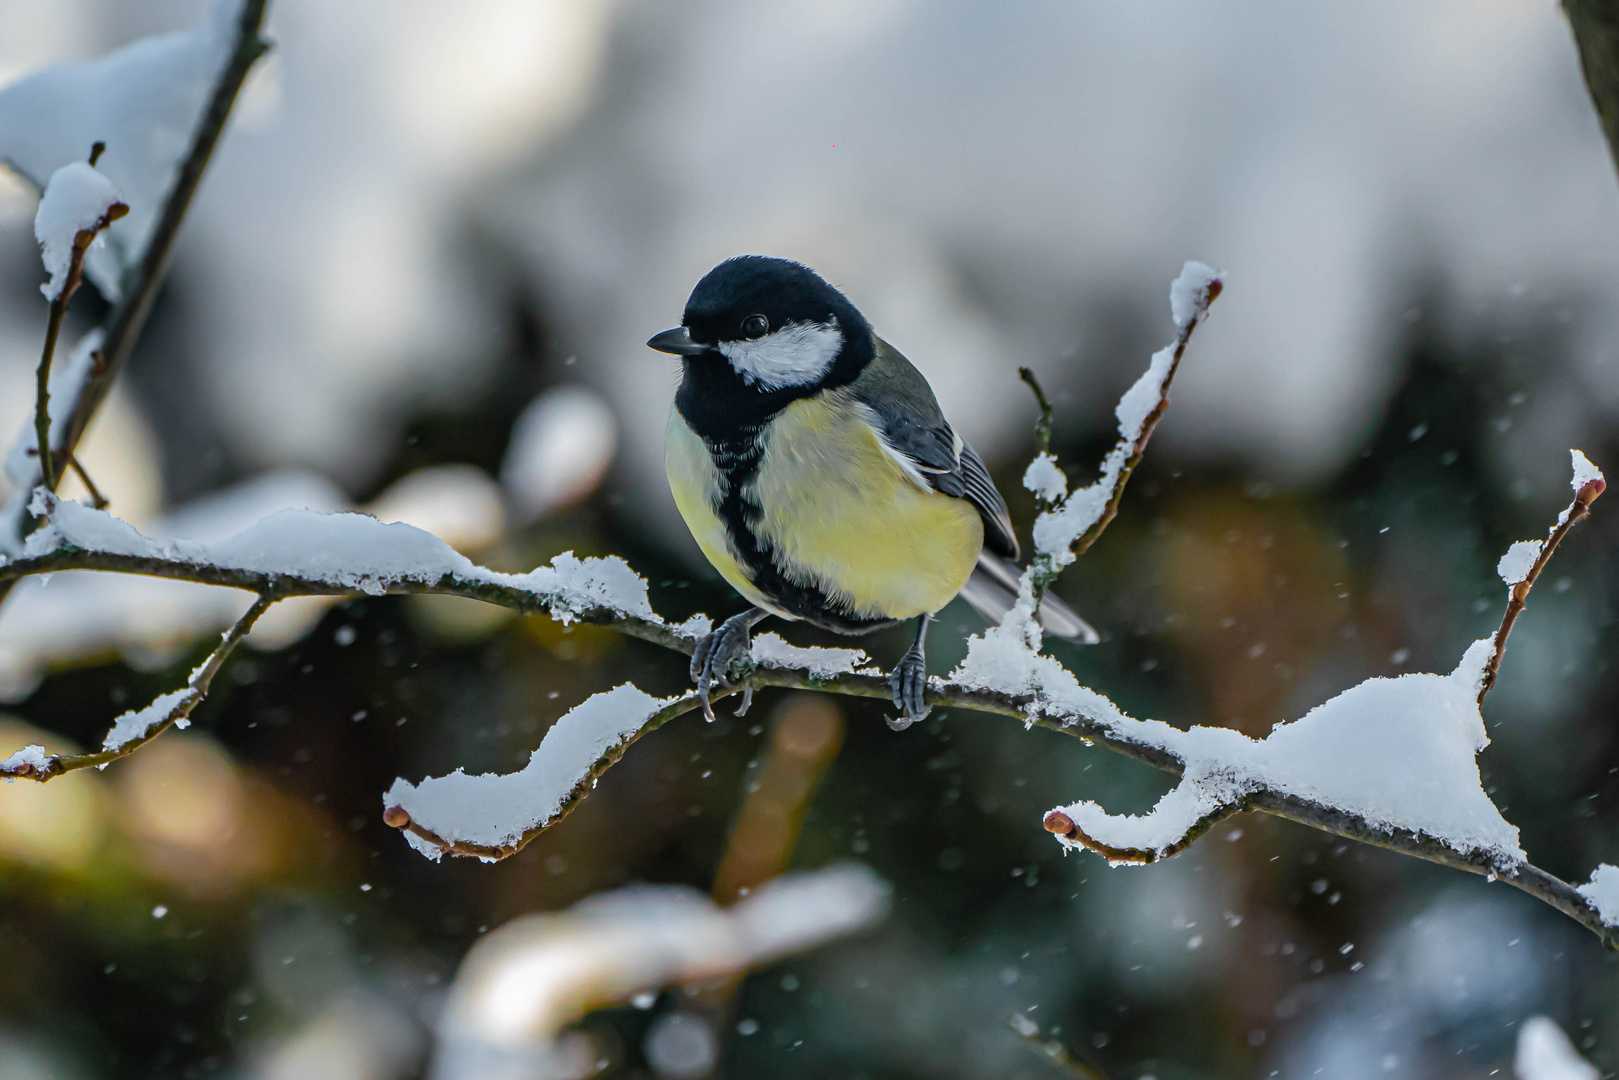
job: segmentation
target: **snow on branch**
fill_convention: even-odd
[[[1053,457],[1044,448],[1027,469],[1024,484],[1054,507],[1040,516],[1034,527],[1034,542],[1042,576],[1052,576],[1086,551],[1115,515],[1128,477],[1141,459],[1151,435],[1168,404],[1168,392],[1194,330],[1207,317],[1210,306],[1223,290],[1222,274],[1199,262],[1187,262],[1170,288],[1171,311],[1178,330],[1175,342],[1152,356],[1148,369],[1125,393],[1115,409],[1119,438],[1102,465],[1101,477],[1088,486],[1069,492]],[[1041,393],[1042,414],[1050,412]]]
[[[47,490],[55,490],[59,478],[53,450],[53,437],[65,429],[65,425],[52,426],[49,408],[54,353],[69,300],[79,285],[86,255],[96,245],[102,243],[101,233],[129,211],[116,187],[93,166],[105,147],[99,141],[92,149],[90,162],[76,161],[54,171],[36,212],[35,233],[50,280],[41,288],[49,303],[46,334],[37,370],[34,427],[35,470],[9,468],[20,493],[31,487],[36,472]],[[76,406],[79,388],[88,373],[78,361],[71,368],[76,380],[64,388]],[[100,333],[92,332],[86,339],[91,353],[99,345]]]
[[[435,861],[447,853],[493,861],[510,856],[573,809],[588,794],[599,778],[637,739],[701,705],[696,693],[659,700],[626,683],[612,690],[594,695],[565,714],[548,730],[525,768],[515,773],[471,776],[458,769],[447,776],[428,778],[416,785],[399,778],[383,797],[385,822],[404,831],[413,847]],[[792,646],[774,634],[762,634],[753,640],[751,659],[757,671],[803,672],[807,683],[853,673],[867,661],[861,650]],[[697,627],[699,638],[708,628]]]
[[[1114,816],[1088,800],[1049,811],[1044,825],[1068,847],[1094,850],[1115,865],[1148,863],[1180,852],[1222,818],[1247,809],[1271,809],[1288,804],[1356,821],[1372,832],[1400,838],[1404,847],[1438,844],[1463,858],[1471,869],[1503,877],[1579,919],[1613,945],[1619,938],[1606,931],[1619,926],[1619,868],[1600,866],[1591,884],[1575,890],[1528,865],[1515,828],[1506,822],[1483,789],[1474,757],[1488,745],[1480,707],[1498,668],[1512,624],[1556,546],[1605,488],[1603,476],[1578,450],[1573,452],[1575,498],[1544,541],[1526,555],[1517,544],[1501,564],[1512,591],[1507,612],[1497,633],[1473,643],[1450,675],[1416,674],[1366,680],[1257,741],[1230,729],[1195,726],[1186,731],[1125,716],[1046,657],[1004,649],[995,659],[1003,675],[1022,665],[1022,678],[1046,713],[1078,715],[1107,727],[1112,734],[1154,747],[1177,761],[1183,779],[1146,815]],[[1421,855],[1455,865],[1426,848]]]
[[[629,743],[673,716],[668,707],[683,700],[653,698],[629,683],[594,695],[565,714],[549,729],[525,768],[513,774],[471,776],[459,769],[446,776],[425,779],[418,785],[399,778],[383,797],[386,823],[405,830],[411,845],[435,861],[448,851],[494,861],[519,851],[526,834],[533,835],[564,813],[564,806],[583,798],[602,772],[622,755]]]
[[[90,258],[87,273],[110,302],[122,299],[124,274],[139,264],[155,235],[167,195],[173,190],[219,78],[237,51],[239,27],[248,12],[241,0],[218,0],[206,20],[195,30],[146,38],[94,60],[51,65],[0,90],[0,159],[47,195],[60,170],[81,163],[93,144],[104,143],[107,151],[98,163],[106,184],[126,192],[130,215],[109,234],[106,245]]]
[[[381,595],[391,592],[450,592],[499,595],[521,610],[543,609],[561,622],[623,620],[669,630],[649,605],[646,582],[618,557],[578,559],[569,552],[526,574],[506,574],[480,567],[432,534],[408,524],[383,522],[361,513],[329,514],[293,509],[278,512],[227,538],[210,541],[152,539],[109,513],[37,490],[30,508],[45,524],[26,540],[20,559],[0,563],[0,579],[77,565],[90,568],[130,569],[261,591],[275,587],[284,595]]]
[[[1260,741],[1223,729],[1134,719],[1040,650],[1036,589],[1104,530],[1158,417],[1186,342],[1220,289],[1219,278],[1199,264],[1188,264],[1170,297],[1179,328],[1176,344],[1159,354],[1119,407],[1120,438],[1097,483],[1070,493],[1056,466],[1038,479],[1055,503],[1036,523],[1036,534],[1074,547],[1043,547],[1023,578],[1019,602],[1002,624],[969,641],[967,658],[949,678],[931,680],[927,702],[1002,715],[1107,748],[1182,778],[1149,815],[1117,818],[1084,800],[1048,813],[1045,824],[1071,847],[1090,847],[1116,862],[1159,860],[1181,850],[1221,819],[1243,811],[1265,811],[1324,831],[1463,870],[1500,877],[1594,930],[1609,947],[1619,947],[1619,868],[1600,867],[1591,884],[1578,889],[1526,862],[1517,834],[1480,789],[1475,754],[1487,744],[1478,707],[1521,603],[1561,536],[1588,512],[1605,481],[1583,456],[1575,455],[1575,499],[1537,551],[1508,562],[1517,604],[1493,637],[1473,644],[1454,672],[1363,682]],[[527,574],[503,574],[477,566],[424,531],[359,515],[282,511],[231,537],[213,542],[153,540],[107,513],[40,493],[34,505],[45,524],[10,562],[0,558],[0,586],[24,576],[79,569],[135,573],[244,589],[272,596],[425,593],[458,595],[562,620],[594,622],[688,655],[711,624],[704,616],[670,625],[650,607],[645,581],[620,559],[577,559],[569,553]],[[385,799],[385,814],[424,854],[504,858],[568,814],[636,738],[699,706],[696,694],[660,700],[627,685],[585,701],[551,728],[526,769],[509,776],[452,774],[414,784],[398,780]],[[888,700],[889,681],[855,649],[804,649],[762,634],[729,694],[767,687],[789,687]],[[28,749],[7,763],[19,776],[36,765],[40,752]]]
[[[40,440],[33,463],[14,483],[13,498],[0,514],[0,552],[15,551],[31,526],[26,509],[36,482],[53,491],[61,468],[76,467],[76,446],[133,349],[149,315],[181,225],[250,68],[269,47],[259,36],[267,0],[218,0],[206,22],[195,31],[147,38],[94,61],[53,65],[0,90],[0,160],[34,184],[43,194],[37,226],[51,280],[46,289],[52,308],[39,374],[39,401],[33,426]],[[46,418],[47,391],[57,394],[49,363],[62,313],[80,267],[114,306],[100,330],[93,363],[79,372],[78,383],[61,387],[57,416]],[[120,193],[118,203],[105,206],[105,245],[80,247],[89,205],[108,195],[110,186]],[[72,226],[65,275],[58,281],[63,237]],[[0,603],[11,585],[0,580]]]
[[[65,300],[77,287],[84,258],[92,246],[106,246],[101,233],[115,221],[127,215],[129,208],[118,189],[108,177],[86,161],[76,161],[57,169],[51,176],[37,209],[34,234],[41,248],[42,262],[51,279],[40,288],[48,301]],[[97,143],[95,152],[105,144]]]
[[[1403,830],[1433,838],[1463,855],[1479,855],[1504,869],[1524,860],[1517,829],[1506,822],[1481,787],[1475,756],[1488,742],[1475,694],[1491,644],[1488,639],[1475,643],[1450,675],[1416,674],[1368,680],[1315,708],[1299,720],[1277,726],[1265,740],[1254,740],[1232,729],[1196,726],[1186,731],[1127,718],[1112,722],[1150,740],[1183,763],[1183,779],[1145,816],[1113,816],[1086,800],[1051,811],[1045,823],[1068,847],[1094,849],[1115,864],[1149,863],[1177,852],[1219,818],[1244,808],[1254,792],[1265,790],[1336,808],[1385,831]]]
[[[228,657],[260,617],[280,597],[267,593],[258,596],[243,615],[226,631],[213,651],[191,674],[184,689],[162,695],[146,706],[119,716],[104,739],[102,751],[72,755],[49,755],[38,745],[30,745],[0,763],[0,778],[45,781],[66,773],[92,767],[103,769],[112,762],[132,753],[171,727],[187,728],[191,713],[205,699],[214,678]]]
[[[1568,531],[1587,516],[1591,505],[1605,490],[1605,478],[1580,450],[1571,450],[1572,472],[1571,486],[1575,493],[1574,499],[1551,528],[1545,541],[1516,541],[1498,562],[1497,572],[1509,590],[1509,601],[1500,627],[1492,638],[1493,651],[1482,673],[1478,691],[1478,700],[1480,704],[1494,684],[1513,624],[1525,606],[1531,588]]]

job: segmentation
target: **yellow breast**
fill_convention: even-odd
[[[858,617],[902,619],[939,610],[959,593],[974,568],[983,543],[982,522],[971,503],[939,493],[909,473],[882,445],[875,431],[845,392],[831,391],[789,404],[768,428],[753,493],[762,510],[760,533],[776,549],[788,575],[816,585]]]
[[[720,503],[724,481],[702,439],[692,431],[675,408],[671,408],[666,435],[666,469],[671,491],[677,507],[703,554],[728,582],[752,604],[788,618],[794,617],[780,610],[753,586],[751,576],[732,554],[723,524],[713,508]]]

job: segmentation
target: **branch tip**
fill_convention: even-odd
[[[1035,436],[1038,449],[1041,453],[1048,453],[1052,426],[1053,409],[1034,372],[1027,365],[1018,368],[1021,380],[1028,385],[1036,399],[1040,414],[1035,426]]]
[[[406,829],[411,825],[412,821],[410,814],[401,806],[391,806],[386,808],[383,814],[383,819],[386,824],[397,829]]]

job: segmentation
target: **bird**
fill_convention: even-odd
[[[898,731],[927,716],[925,639],[929,621],[959,594],[991,621],[999,621],[1017,599],[1019,546],[1007,508],[982,459],[949,425],[924,374],[876,332],[850,299],[811,268],[786,258],[742,254],[718,264],[694,286],[678,326],[651,337],[649,348],[681,358],[681,375],[666,430],[665,465],[673,501],[706,559],[751,606],[697,641],[690,668],[704,712],[712,720],[711,687],[731,688],[731,669],[750,655],[752,627],[770,615],[844,634],[863,634],[915,620],[915,638],[889,676]],[[1049,595],[1039,609],[1042,628],[1056,636],[1094,643],[1097,633],[1071,609]]]

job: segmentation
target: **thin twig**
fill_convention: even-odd
[[[1039,1025],[1022,1013],[1014,1012],[1008,1014],[1005,1019],[1006,1025],[1023,1040],[1025,1046],[1049,1064],[1060,1070],[1066,1075],[1082,1080],[1107,1080],[1106,1075],[1094,1066],[1078,1058],[1057,1039],[1041,1039]]]
[[[1037,449],[1041,453],[1049,453],[1052,425],[1053,409],[1034,372],[1028,366],[1018,368],[1020,377],[1030,388],[1037,401],[1039,412],[1034,431]]]
[[[161,719],[147,727],[144,733],[121,743],[115,748],[82,754],[49,756],[42,765],[29,763],[13,767],[0,774],[8,778],[45,782],[63,774],[93,767],[100,768],[131,754],[177,724],[185,722],[206,697],[213,680],[225,661],[263,613],[281,597],[267,592],[258,596],[249,608],[229,629],[203,663],[191,673],[182,695]]]
[[[1493,636],[1494,650],[1484,670],[1477,699],[1480,707],[1496,680],[1509,636],[1517,618],[1525,607],[1530,590],[1562,540],[1574,525],[1588,516],[1591,504],[1605,491],[1605,480],[1595,479],[1584,484],[1541,546],[1538,556],[1525,577],[1511,587],[1508,603],[1499,628]]]
[[[67,460],[67,464],[79,478],[91,498],[94,509],[107,509],[110,505],[109,500],[104,497],[76,455],[70,455]]]
[[[1207,316],[1209,309],[1223,291],[1223,281],[1217,276],[1209,279],[1198,311],[1178,331],[1170,364],[1160,385],[1156,404],[1143,421],[1133,441],[1127,444],[1122,436],[1109,457],[1124,450],[1126,456],[1115,479],[1102,513],[1070,547],[1074,558],[1084,554],[1115,518],[1128,480],[1141,460],[1155,427],[1168,407],[1170,389],[1194,331]],[[1034,610],[1037,614],[1046,593],[1072,559],[1061,561],[1053,552],[1037,552],[1028,572],[1034,601]],[[1036,426],[1036,439],[1040,440],[1043,425],[1049,442],[1050,405],[1032,372],[1023,367],[1019,374],[1035,393],[1041,408],[1041,417]]]
[[[106,397],[132,351],[150,313],[186,213],[211,158],[240,89],[251,67],[270,47],[259,35],[268,0],[243,0],[234,52],[216,83],[207,106],[197,124],[187,156],[180,165],[142,257],[124,291],[124,299],[108,316],[102,355],[76,397],[74,409],[65,421],[59,452],[72,456],[94,415]],[[24,507],[21,519],[1,527],[21,536],[34,526]],[[41,457],[42,473],[54,464],[47,447]],[[0,604],[9,593],[12,583],[0,580]]]

